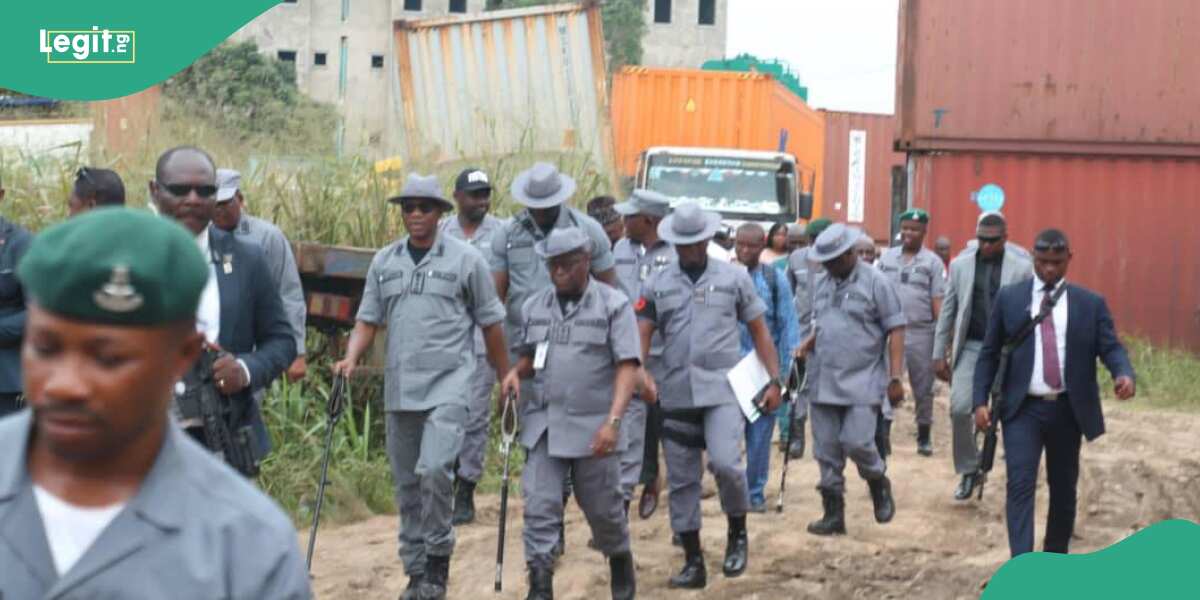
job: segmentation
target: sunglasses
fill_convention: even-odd
[[[415,211],[425,214],[432,213],[435,209],[434,203],[422,202],[408,202],[401,205],[403,213],[407,214],[411,214]]]
[[[199,198],[209,198],[215,195],[218,189],[216,185],[200,184],[167,184],[159,182],[159,186],[166,189],[172,196],[184,198],[194,191]]]
[[[1058,252],[1067,250],[1068,246],[1067,242],[1063,240],[1048,241],[1042,240],[1035,241],[1034,249],[1035,251],[1044,252]]]
[[[1004,238],[1001,236],[977,236],[977,239],[980,244],[993,244],[1001,242]]]

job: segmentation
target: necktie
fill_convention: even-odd
[[[1040,328],[1043,357],[1043,379],[1049,387],[1055,390],[1062,390],[1060,363],[1060,358],[1057,351],[1056,332],[1052,310],[1040,324]],[[1054,290],[1053,286],[1047,285],[1043,290],[1042,310],[1047,310]]]

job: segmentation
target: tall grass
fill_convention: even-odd
[[[1200,357],[1185,351],[1156,346],[1143,339],[1127,337],[1124,341],[1137,376],[1137,399],[1129,406],[1195,412],[1200,410]],[[1101,391],[1107,397],[1112,397],[1112,381],[1108,373],[1101,369],[1098,375]]]

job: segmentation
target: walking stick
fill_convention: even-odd
[[[501,451],[504,457],[504,465],[502,473],[498,541],[494,588],[495,592],[502,592],[502,572],[504,556],[508,496],[510,476],[510,458],[518,427],[518,419],[516,411],[516,395],[510,393],[506,398],[503,405],[500,425],[501,429]]]
[[[789,388],[789,434],[788,439],[789,443],[784,445],[783,450],[784,457],[780,491],[778,498],[776,512],[782,514],[784,506],[784,496],[786,488],[786,481],[790,454],[789,447],[792,435],[795,435],[795,413],[798,407],[800,395],[807,381],[806,362],[801,359],[794,359],[789,374],[788,384]]]
[[[327,424],[322,467],[313,520],[311,528],[307,551],[306,568],[311,574],[311,567],[319,521],[325,490],[328,483],[327,476],[331,453],[332,439],[336,424],[344,409],[344,396],[345,379],[341,374],[335,375],[327,406]]]

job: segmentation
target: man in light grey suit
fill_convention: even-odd
[[[1032,263],[1022,254],[1007,249],[1007,234],[1006,221],[1000,213],[987,213],[980,218],[977,228],[977,247],[963,252],[951,262],[942,309],[936,328],[933,355],[935,371],[940,379],[951,383],[951,409],[953,456],[956,473],[963,476],[954,496],[958,500],[969,500],[978,482],[978,457],[972,413],[973,409],[971,396],[975,367],[986,331],[991,308],[997,292],[1001,287],[1028,279],[1032,276]]]

